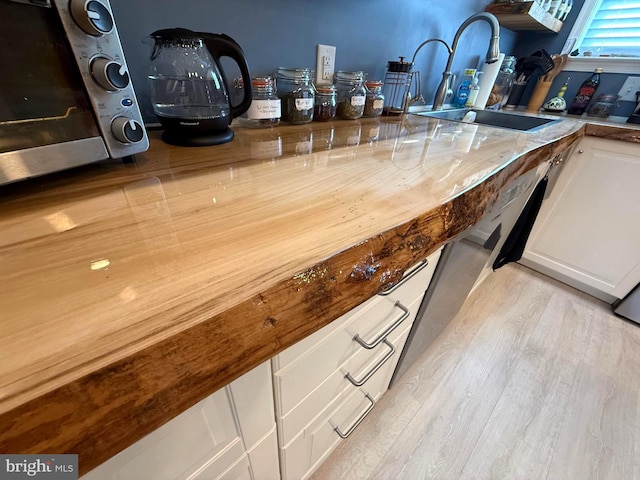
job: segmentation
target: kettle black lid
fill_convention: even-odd
[[[150,36],[155,39],[170,40],[193,40],[202,39],[202,35],[199,33],[188,29],[182,28],[172,28],[168,29],[162,29],[154,31]]]

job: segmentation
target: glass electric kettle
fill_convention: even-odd
[[[232,120],[246,111],[251,103],[251,78],[245,57],[239,45],[231,38],[223,34],[216,34],[197,32],[181,28],[157,30],[150,35],[155,42],[151,56],[151,67],[149,75],[152,105],[155,113],[164,128],[163,140],[170,144],[186,146],[201,146],[225,143],[233,139],[234,133],[229,127]],[[239,105],[231,105],[228,94],[229,86],[219,60],[224,56],[229,57],[237,63],[243,79],[245,93]]]

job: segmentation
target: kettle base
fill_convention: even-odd
[[[165,129],[162,135],[162,140],[166,143],[178,146],[208,146],[222,144],[231,141],[234,137],[234,133],[232,129],[227,127],[225,130],[213,132],[199,132],[190,134],[185,132],[185,130],[170,130]]]

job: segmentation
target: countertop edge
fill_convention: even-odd
[[[250,299],[191,328],[65,385],[0,415],[0,451],[7,453],[76,453],[80,455],[80,474],[86,473],[194,404],[291,345],[324,326],[375,294],[382,284],[378,277],[384,272],[393,272],[399,278],[404,270],[428,255],[475,223],[491,204],[497,191],[509,181],[561,152],[585,134],[585,127],[573,133],[519,156],[494,175],[446,203],[394,228],[382,232],[364,242],[352,246],[309,268],[295,277],[272,286]],[[376,264],[373,275],[361,275],[362,268]],[[250,342],[250,338],[261,338],[261,343]]]

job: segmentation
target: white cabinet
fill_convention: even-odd
[[[270,364],[265,362],[225,387],[206,398],[84,476],[81,480],[139,480],[143,479],[164,480],[224,480],[228,479],[273,480],[280,478]]]
[[[543,204],[528,242],[521,263],[610,303],[617,298],[621,298],[640,282],[640,149],[637,144],[590,137],[583,137],[562,171],[550,195]]]
[[[309,477],[341,440],[350,434],[371,410],[388,386],[423,296],[431,278],[440,255],[440,250],[429,257],[426,264],[411,271],[396,288],[384,295],[379,295],[365,302],[322,329],[299,342],[272,359],[272,363],[282,476],[286,480],[300,480]]]

